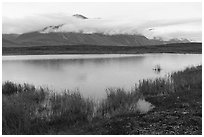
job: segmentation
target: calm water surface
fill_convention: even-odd
[[[202,64],[202,54],[144,54],[142,55],[39,55],[17,56],[3,56],[2,67],[2,77],[3,81],[9,80],[20,83],[24,83],[24,82],[33,84],[37,86],[49,87],[50,89],[54,89],[58,92],[60,92],[64,89],[75,90],[79,90],[83,96],[88,97],[93,97],[98,98],[102,97],[106,94],[104,89],[118,87],[122,88],[129,89],[133,88],[135,83],[142,79],[152,79],[158,77],[162,77],[172,72],[185,69],[187,67],[193,66],[197,65]],[[160,73],[156,73],[153,69],[158,63],[162,69]]]

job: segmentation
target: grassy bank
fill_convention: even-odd
[[[170,75],[169,77],[152,80],[143,80],[130,91],[125,91],[122,89],[111,89],[107,90],[107,96],[102,101],[98,102],[92,99],[82,97],[79,92],[64,92],[61,94],[56,94],[48,89],[42,88],[36,88],[32,85],[26,84],[19,84],[7,81],[2,86],[2,130],[3,134],[201,134],[202,130],[202,66],[187,68],[186,70],[177,72]]]
[[[145,46],[118,46],[107,46],[87,45],[75,45],[49,46],[45,46],[25,47],[2,47],[2,54],[5,55],[36,55],[55,54],[134,54],[153,53],[197,53],[201,54],[202,52],[202,43],[182,43],[178,44],[169,44],[165,45]]]

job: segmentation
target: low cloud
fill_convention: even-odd
[[[101,33],[110,35],[115,34],[139,34],[144,35],[149,38],[160,37],[165,39],[178,38],[186,38],[191,39],[195,41],[201,41],[202,21],[201,19],[192,19],[174,20],[168,21],[170,20],[140,20],[128,18],[128,19],[121,18],[113,19],[106,19],[90,18],[85,20],[60,13],[58,14],[40,14],[22,18],[11,19],[7,17],[3,17],[3,25],[2,29],[3,33],[25,33],[35,31],[39,31],[48,26],[63,24],[65,24],[56,31],[63,32],[72,32],[95,33]]]

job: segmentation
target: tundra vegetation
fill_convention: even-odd
[[[196,67],[186,68],[185,70],[172,73],[163,78],[141,80],[131,91],[126,91],[123,89],[107,89],[107,96],[99,102],[90,98],[85,98],[78,92],[65,91],[60,94],[53,91],[47,88],[37,88],[33,85],[27,84],[20,84],[9,81],[4,82],[2,86],[2,134],[202,134],[202,66],[198,66]]]
[[[110,46],[106,45],[102,46],[98,45],[67,45],[39,46],[34,46],[28,47],[24,46],[20,47],[19,46],[15,47],[9,47],[3,46],[2,49],[2,55],[36,55],[57,54],[133,54],[154,53],[184,53],[202,54],[202,43],[177,43],[173,44],[160,45],[144,46]]]

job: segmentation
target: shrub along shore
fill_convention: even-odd
[[[152,80],[149,79],[140,81],[132,91],[126,91],[123,89],[111,89],[107,90],[107,96],[100,102],[89,98],[85,98],[78,92],[72,92],[66,91],[61,94],[57,94],[47,88],[37,88],[33,85],[27,84],[19,84],[8,81],[4,82],[2,86],[2,134],[202,134],[202,66],[195,67],[187,68],[184,70],[173,73],[164,78],[159,78]]]

